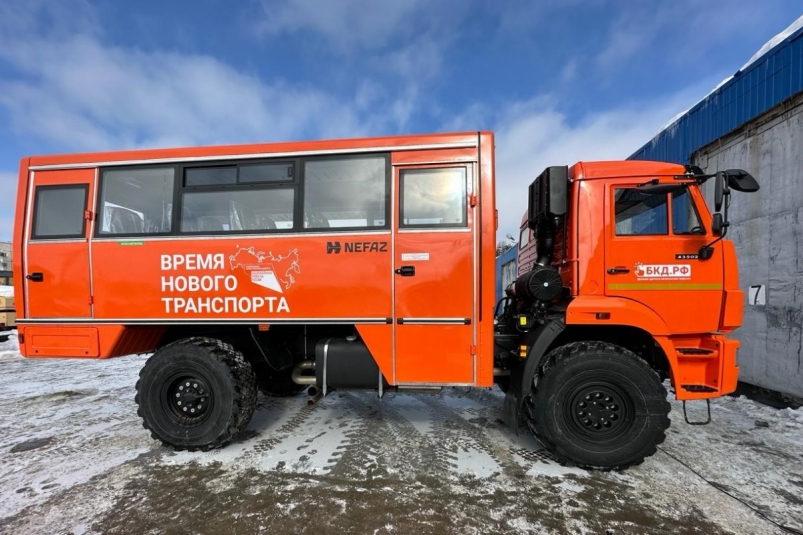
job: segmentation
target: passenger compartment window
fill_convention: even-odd
[[[466,167],[458,168],[420,169],[401,171],[401,216],[400,227],[467,227],[467,180]]]
[[[40,186],[36,188],[34,212],[33,239],[78,238],[85,238],[85,213],[87,206],[87,199],[88,185],[58,186]]]
[[[668,218],[667,195],[647,195],[633,188],[627,189],[615,189],[614,195],[615,199],[615,229],[616,235],[657,235],[668,234]]]
[[[306,161],[304,168],[304,228],[314,229],[329,228],[362,228],[385,227],[388,186],[387,181],[387,159],[383,157],[355,157]]]
[[[243,165],[239,167],[238,183],[248,183],[271,182],[275,183],[292,182],[294,179],[294,167],[292,163],[273,163],[269,164],[263,164]]]
[[[185,191],[182,196],[181,232],[236,232],[293,228],[293,212],[295,193],[294,188],[271,188],[269,189],[228,189],[213,191]]]
[[[197,186],[218,185],[235,184],[237,181],[237,166],[228,166],[226,167],[187,168],[185,171],[185,186]]]
[[[186,167],[184,181],[184,187],[213,186],[222,186],[240,184],[269,183],[286,183],[294,181],[294,166],[292,162],[281,162],[277,163],[263,163],[221,166],[201,167]]]
[[[105,170],[102,174],[101,190],[99,235],[134,235],[165,234],[171,232],[171,226],[175,170],[171,168],[163,168]]]
[[[672,219],[673,233],[677,235],[704,235],[706,231],[701,223],[688,187],[672,193]]]

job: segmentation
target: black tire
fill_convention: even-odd
[[[248,424],[256,406],[257,396],[255,375],[243,355],[229,344],[210,338],[194,337],[177,341],[160,348],[147,361],[136,384],[138,413],[143,420],[143,426],[150,431],[153,438],[180,450],[210,449],[222,447]]]
[[[608,470],[617,470],[641,463],[647,457],[655,453],[658,444],[662,443],[670,423],[668,416],[671,407],[666,398],[666,391],[658,375],[648,364],[633,353],[621,347],[601,342],[577,342],[557,348],[545,356],[545,362],[534,378],[533,391],[525,400],[525,410],[528,426],[548,451],[561,461],[569,461],[581,467]]]
[[[292,368],[281,372],[272,371],[263,371],[258,375],[257,384],[259,389],[264,395],[272,397],[291,397],[296,395],[305,390],[308,386],[296,384],[292,379]]]

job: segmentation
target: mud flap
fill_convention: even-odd
[[[504,410],[503,419],[505,424],[511,432],[518,434],[519,422],[518,420],[519,416],[519,409],[518,411],[519,404],[518,400],[512,393],[510,389],[506,394],[504,401]]]
[[[517,434],[520,426],[520,409],[522,404],[521,393],[521,383],[523,366],[519,365],[514,367],[511,371],[509,387],[504,398],[503,417],[504,422],[509,430]]]
[[[533,378],[541,362],[542,358],[555,340],[566,328],[564,317],[547,319],[543,324],[529,332],[525,338],[525,343],[529,348],[526,360],[520,362],[511,369],[510,382],[508,390],[505,397],[503,418],[506,425],[513,431],[517,431],[522,416],[521,411],[525,398],[529,395],[532,388]]]

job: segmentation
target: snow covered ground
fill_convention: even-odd
[[[498,390],[454,389],[435,395],[388,394],[381,401],[372,393],[335,393],[309,407],[306,395],[285,399],[263,398],[245,434],[225,449],[204,453],[177,453],[157,445],[142,428],[133,403],[133,384],[146,356],[133,356],[105,361],[22,359],[14,338],[0,345],[0,533],[293,533],[308,532],[380,534],[393,533],[734,533],[767,534],[783,532],[769,520],[803,531],[803,410],[776,410],[743,398],[726,398],[713,402],[713,424],[696,428],[683,423],[680,405],[673,402],[673,424],[660,451],[642,465],[621,473],[589,472],[556,464],[524,430],[512,435],[501,423],[502,395]]]

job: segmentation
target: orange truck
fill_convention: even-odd
[[[587,467],[620,468],[642,461],[664,437],[669,409],[662,379],[669,376],[679,399],[706,399],[734,391],[737,342],[725,337],[741,323],[742,305],[734,247],[724,239],[730,189],[754,190],[759,187],[748,174],[733,170],[706,177],[698,169],[653,162],[601,162],[549,168],[530,185],[527,223],[538,255],[500,303],[494,303],[496,227],[493,133],[466,133],[28,157],[21,161],[14,233],[14,275],[20,349],[25,357],[107,358],[151,351],[135,388],[139,415],[154,438],[179,449],[221,448],[246,426],[254,410],[258,388],[268,395],[294,395],[306,389],[316,400],[335,389],[432,390],[448,386],[503,387],[506,419],[514,426],[524,422],[557,457]],[[718,205],[725,201],[725,213],[710,215],[698,186],[711,177],[716,180]]]

